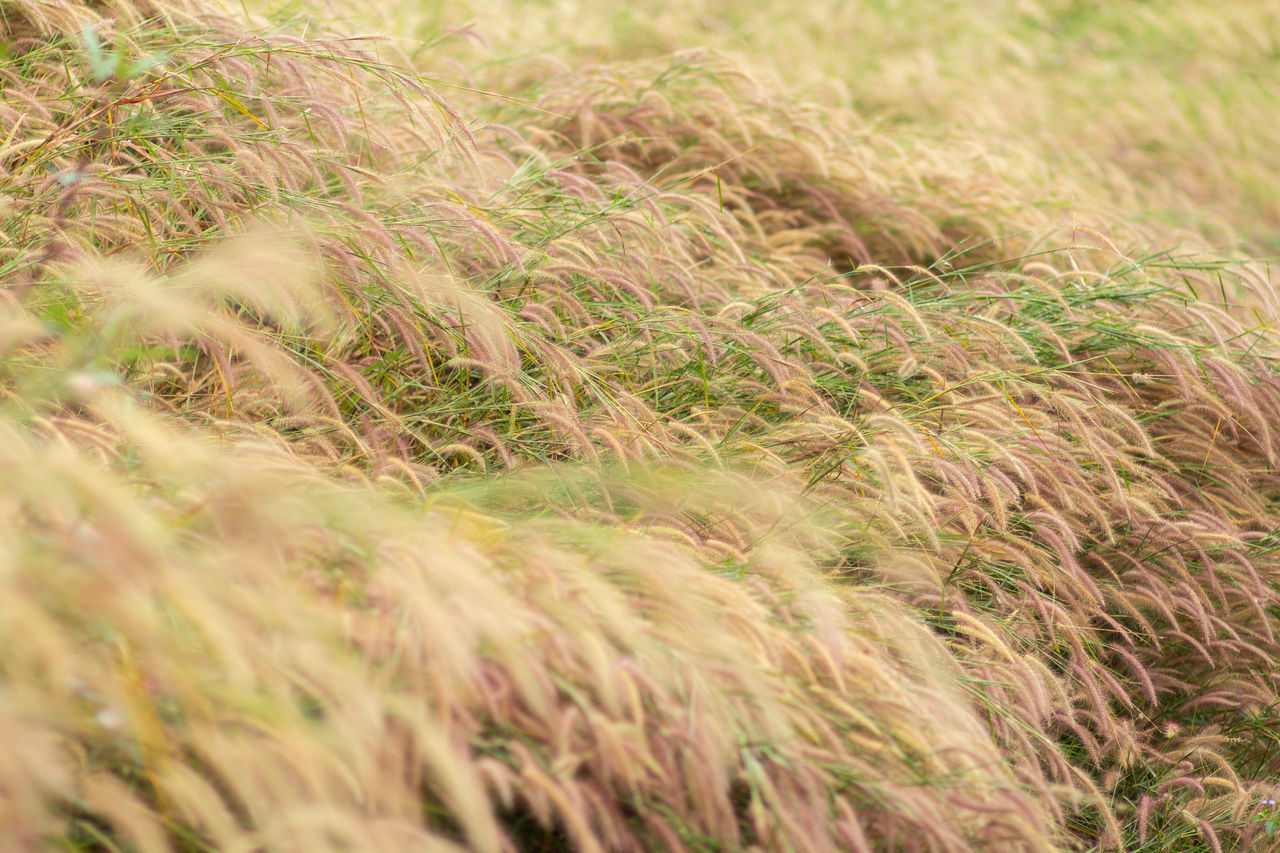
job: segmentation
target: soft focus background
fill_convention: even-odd
[[[509,67],[531,57],[579,65],[709,47],[801,97],[850,108],[877,126],[958,146],[976,145],[979,157],[996,158],[1003,174],[1062,185],[1079,205],[1112,203],[1120,214],[1171,229],[1196,229],[1224,247],[1246,239],[1257,252],[1275,254],[1280,210],[1277,76],[1280,72],[1280,8],[1266,2],[1088,2],[1084,0],[940,2],[905,0],[803,4],[760,2],[629,3],[625,9],[575,2],[472,2],[453,4],[401,4],[382,10],[326,4],[324,13],[404,38],[396,44],[422,58],[424,67],[448,74],[442,56],[461,57],[472,74],[480,62]],[[462,52],[440,36],[458,29],[483,40],[484,48]]]

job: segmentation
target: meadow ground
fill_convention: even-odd
[[[0,850],[1280,850],[1280,295],[1267,257],[1280,247],[1278,13],[1264,2],[1182,4],[1176,17],[1137,2],[751,4],[631,4],[625,14],[569,3],[406,4],[388,12],[324,2],[229,7],[207,0],[0,0],[0,744]]]

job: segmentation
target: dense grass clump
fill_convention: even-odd
[[[0,7],[0,339],[0,734],[0,847],[87,850],[879,850],[1268,849],[1280,770],[1280,297],[1265,262],[1224,259],[1098,212],[1123,203],[1102,190],[1085,215],[985,150],[888,129],[842,108],[802,103],[702,50],[586,63],[542,54],[469,66],[457,45],[407,55],[392,44],[206,5],[5,0]]]

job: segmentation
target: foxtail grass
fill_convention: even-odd
[[[77,849],[876,850],[1265,849],[1273,834],[1280,677],[1278,297],[1268,266],[1182,248],[1099,214],[1083,222],[1062,199],[1032,197],[988,159],[795,99],[709,52],[593,64],[478,68],[468,86],[448,85],[381,43],[203,5],[4,3],[0,178],[0,727],[12,752],[0,771],[0,843]]]

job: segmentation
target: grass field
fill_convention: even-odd
[[[0,744],[0,850],[139,851],[721,851],[1280,850],[1280,292],[1269,260],[1280,250],[1280,17],[1270,4],[1031,2],[647,3],[606,15],[601,4],[483,0],[437,5],[0,0]]]

